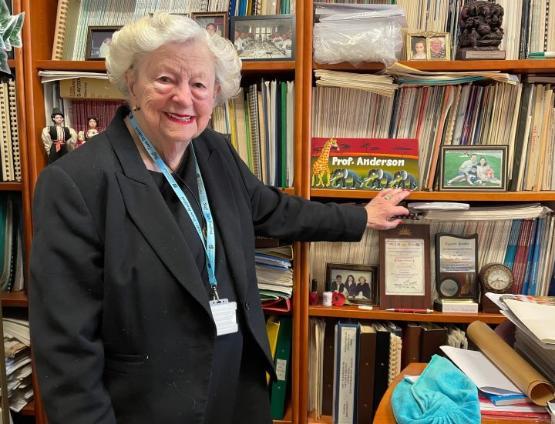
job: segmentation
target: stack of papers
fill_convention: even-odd
[[[284,246],[276,248],[256,249],[255,262],[258,288],[263,307],[268,310],[273,310],[288,311],[290,308],[290,299],[292,295],[293,287],[292,254],[292,246]]]

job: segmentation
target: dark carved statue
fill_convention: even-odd
[[[461,9],[460,16],[460,23],[461,33],[459,39],[459,48],[467,48],[479,50],[497,50],[503,38],[503,30],[501,27],[503,20],[503,7],[491,1],[477,0],[468,3]]]

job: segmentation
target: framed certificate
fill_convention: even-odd
[[[394,308],[430,308],[432,303],[431,294],[430,271],[430,247],[429,224],[403,224],[392,230],[383,231],[379,232],[380,250],[380,305],[381,309]]]
[[[440,299],[478,299],[477,271],[478,261],[478,235],[476,234],[465,236],[443,233],[437,233],[435,241],[436,273],[436,288]]]

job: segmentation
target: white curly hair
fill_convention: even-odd
[[[216,35],[210,36],[207,31],[191,19],[181,15],[173,15],[163,12],[150,16],[146,16],[126,25],[114,33],[106,59],[106,68],[110,80],[127,98],[129,94],[125,76],[127,71],[133,67],[139,57],[155,50],[166,43],[173,42],[200,41],[206,44],[214,58],[215,73],[216,81],[221,88],[215,102],[222,103],[237,94],[240,86],[241,72],[241,62],[233,45],[229,40]]]

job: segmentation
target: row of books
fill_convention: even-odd
[[[0,125],[1,133],[0,142],[1,172],[1,181],[9,182],[10,181],[22,181],[19,136],[19,130],[17,113],[15,80],[11,79],[7,79],[9,80],[0,82]]]
[[[434,236],[439,233],[449,233],[457,235],[478,235],[478,269],[490,263],[503,263],[512,269],[515,279],[514,292],[533,295],[546,295],[555,288],[552,277],[554,273],[555,249],[553,242],[555,235],[555,220],[550,210],[537,204],[487,207],[472,207],[466,211],[428,211],[420,222],[430,224],[430,234],[432,242],[430,247],[431,281],[435,282],[435,257]],[[379,236],[377,231],[367,230],[360,242],[346,243],[316,242],[311,245],[311,278],[317,279],[319,292],[325,291],[326,267],[327,263],[342,264],[379,265]],[[432,290],[435,294],[435,284],[432,282]]]
[[[3,243],[0,243],[0,291],[8,292],[23,290],[24,281],[23,270],[23,251],[21,231],[20,215],[21,205],[15,194],[9,193],[3,193],[0,197],[0,239]]]
[[[173,0],[126,0],[122,1],[112,0],[59,0],[58,5],[52,55],[52,60],[81,60],[85,59],[88,30],[90,26],[99,26],[118,27],[144,16],[161,11],[177,14],[190,14],[194,12],[228,12],[230,16],[265,15],[288,14],[295,10],[295,0],[193,0],[189,1]]]
[[[363,322],[337,321],[312,318],[310,322],[309,357],[309,410],[317,421],[323,415],[333,415],[333,423],[366,423],[371,422],[380,401],[388,386],[407,364],[413,362],[428,362],[434,354],[439,353],[439,347],[446,344],[458,347],[468,347],[464,331],[456,327],[448,327],[431,323],[408,323],[402,327],[394,322]]]
[[[437,188],[440,171],[440,146],[453,145],[508,146],[507,175],[510,190],[542,191],[555,189],[555,174],[552,167],[543,164],[555,162],[555,100],[551,83],[553,77],[536,75],[529,77],[526,83],[519,83],[517,77],[510,79],[511,84],[495,82],[478,82],[453,85],[450,75],[441,80],[443,85],[434,85],[438,81],[421,75],[418,85],[413,81],[401,84],[393,97],[379,95],[368,89],[339,88],[343,82],[353,80],[358,76],[347,77],[342,72],[334,87],[316,86],[313,90],[314,106],[312,113],[312,137],[403,138],[417,138],[419,143],[419,188],[426,190]],[[539,156],[546,160],[538,161]]]
[[[282,187],[290,187],[293,183],[293,173],[294,165],[293,161],[294,143],[293,137],[294,121],[294,81],[267,81],[263,80],[258,84],[252,84],[245,88],[241,88],[238,96],[215,108],[212,116],[212,125],[215,130],[225,134],[230,134],[232,144],[238,152],[241,158],[249,167],[253,174],[266,184]]]
[[[506,59],[526,59],[529,53],[555,50],[555,15],[550,7],[550,0],[499,0],[495,1],[504,8],[503,22],[502,26],[504,33],[500,49],[506,51]],[[453,58],[456,54],[460,30],[460,8],[468,2],[464,0],[440,0],[431,2],[426,0],[396,0],[388,3],[395,3],[405,9],[408,31],[448,32],[452,41]]]

